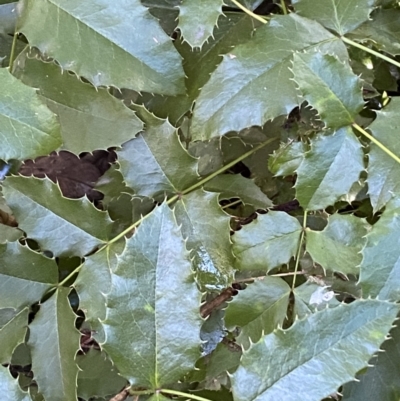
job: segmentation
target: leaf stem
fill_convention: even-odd
[[[19,33],[15,31],[14,34],[11,48],[9,66],[9,72],[12,73],[12,69],[13,69],[15,53],[17,40],[18,34]]]
[[[353,41],[344,36],[340,37],[344,42],[349,44],[373,55],[390,63],[400,68],[400,63],[396,61],[391,58],[386,56],[363,45]]]
[[[67,282],[76,274],[79,272],[83,265],[83,263],[80,264],[82,265],[80,265],[75,269],[66,277],[58,284],[58,287],[61,287]]]
[[[304,240],[305,233],[307,225],[307,209],[304,210],[302,231],[300,237],[299,244],[296,257],[295,267],[292,284],[292,291],[293,293],[295,287],[296,279],[298,272],[299,263],[300,259],[300,256]]]
[[[280,0],[281,7],[284,15],[287,15],[288,13],[286,5],[285,0]]]
[[[232,202],[226,205],[222,206],[222,209],[226,209],[228,208],[236,205],[242,203],[242,200],[240,199],[237,200]]]
[[[263,23],[264,24],[268,23],[267,22],[264,18],[254,13],[250,10],[245,7],[236,0],[231,0],[236,6],[249,15],[255,19]]]
[[[199,401],[210,401],[209,399],[194,395],[189,393],[185,393],[180,391],[174,390],[164,389],[160,389],[162,390],[158,390],[162,393],[180,396],[194,400]]]
[[[400,158],[397,156],[390,150],[381,143],[370,134],[362,128],[362,127],[355,123],[353,123],[352,126],[363,135],[367,138],[369,139],[381,149],[388,155],[398,163],[400,164]]]

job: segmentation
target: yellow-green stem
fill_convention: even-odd
[[[195,394],[185,393],[180,391],[174,390],[164,389],[159,390],[159,392],[166,394],[168,394],[180,396],[194,400],[199,401],[210,401],[209,399],[194,395]]]
[[[300,237],[299,244],[296,256],[295,267],[292,284],[292,291],[294,291],[296,281],[297,273],[298,275],[298,270],[300,259],[300,257],[303,245],[305,233],[307,225],[307,211],[306,209],[304,210],[302,231]]]
[[[353,41],[342,35],[341,39],[346,43],[350,45],[358,48],[375,56],[392,64],[400,68],[400,63],[395,60],[369,48],[363,45]]]
[[[285,0],[280,0],[281,7],[284,15],[287,15],[288,13],[286,5]]]
[[[258,15],[254,13],[250,10],[245,7],[240,3],[236,0],[231,0],[236,6],[249,15],[255,19],[263,23],[264,24],[268,23],[267,22],[263,17]]]
[[[9,68],[10,73],[12,73],[14,63],[14,59],[15,55],[16,45],[18,34],[19,33],[15,32],[13,38],[10,55]]]
[[[355,123],[353,123],[352,126],[363,135],[370,140],[375,144],[398,163],[400,163],[400,158],[397,156],[380,142],[376,139],[370,134],[362,128],[362,127]]]

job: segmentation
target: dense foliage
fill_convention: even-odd
[[[1,172],[0,226],[0,394],[4,401],[147,400],[284,401],[333,399],[347,401],[397,401],[400,396],[400,330],[395,324],[400,296],[400,108],[398,85],[400,78],[400,5],[393,0],[229,0],[21,0],[17,3],[0,0],[0,162]]]

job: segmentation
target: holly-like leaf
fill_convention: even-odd
[[[83,2],[79,0],[23,0],[20,4],[21,14],[18,23],[18,31],[24,33],[31,46],[37,47],[42,53],[55,59],[64,70],[70,70],[83,77],[96,86],[112,86],[168,95],[175,95],[184,92],[184,74],[179,55],[173,46],[171,39],[164,33],[157,21],[138,0],[120,3],[118,7],[103,0],[87,0]],[[40,26],[46,26],[45,31]]]
[[[200,2],[196,0],[184,0],[179,8],[179,23],[178,27],[181,31],[184,40],[188,42],[191,47],[201,47],[208,38],[212,36],[214,27],[217,23],[219,17],[223,15],[222,10],[223,0],[203,0]]]
[[[364,297],[379,297],[379,299],[392,299],[397,300],[400,296],[400,238],[399,234],[400,226],[400,198],[396,197],[388,203],[384,212],[377,223],[374,224],[370,232],[367,236],[367,242],[362,252],[363,258],[360,268],[360,282]]]
[[[300,236],[302,228],[297,219],[283,212],[275,211],[271,211],[264,215],[258,215],[256,219],[250,224],[246,225],[232,237],[234,254],[237,258],[235,266],[242,271],[256,271],[260,270],[266,272],[283,264],[288,263],[295,254],[298,248]]]
[[[366,241],[365,237],[369,227],[368,223],[363,219],[358,218],[353,215],[343,215],[335,214],[328,217],[328,224],[323,231],[317,231],[307,230],[306,243],[306,251],[310,254],[314,261],[321,265],[324,269],[339,272],[346,274],[358,274],[360,265],[362,258],[361,251]]]
[[[104,353],[93,349],[90,349],[88,353],[83,355],[78,355],[77,361],[80,371],[79,371],[77,384],[78,388],[78,396],[86,400],[95,397],[103,398],[119,392],[123,388],[127,381],[120,376],[119,375],[115,368]]]
[[[3,244],[7,242],[12,242],[17,240],[22,237],[23,234],[22,231],[15,227],[11,227],[3,224],[0,224],[0,244]]]
[[[55,116],[46,106],[44,102],[40,99],[35,90],[23,84],[10,74],[8,70],[4,68],[0,70],[0,86],[2,89],[0,92],[0,159],[6,160],[13,159],[17,159],[21,160],[35,157],[47,154],[59,147],[62,143],[59,126]]]
[[[0,308],[8,307],[17,309],[38,302],[47,291],[58,283],[58,269],[54,259],[50,259],[39,253],[33,251],[27,247],[16,242],[4,244],[0,246]]]
[[[252,205],[258,209],[265,209],[274,206],[272,202],[251,179],[248,179],[239,174],[231,175],[233,174],[225,174],[223,175],[219,175],[205,184],[204,189],[208,191],[216,192],[220,193],[220,199],[227,199],[239,197],[243,202],[243,203]]]
[[[27,85],[37,88],[39,93],[51,111],[57,115],[60,121],[63,144],[62,148],[77,154],[87,151],[92,152],[97,149],[105,149],[118,146],[132,138],[143,128],[143,124],[132,110],[128,109],[122,102],[114,97],[104,88],[96,88],[89,84],[83,82],[73,75],[66,72],[62,73],[61,69],[52,62],[43,62],[33,58],[36,52],[32,51],[21,54],[15,62],[16,66],[14,74]]]
[[[393,401],[398,400],[400,396],[400,370],[398,362],[400,358],[400,351],[399,347],[400,341],[400,326],[398,325],[391,330],[389,339],[382,344],[382,351],[376,357],[370,361],[371,366],[362,374],[358,375],[357,382],[353,381],[345,385],[342,392],[343,396],[342,401],[349,401],[382,400]]]
[[[79,340],[80,336],[75,327],[75,322],[76,316],[72,310],[69,301],[68,296],[70,289],[62,287],[58,289],[48,300],[41,304],[40,309],[30,326],[30,335],[28,343],[31,349],[32,361],[32,370],[40,391],[46,400],[63,401],[76,401],[76,384],[78,372],[78,368],[75,362],[75,355],[80,348]]]
[[[400,164],[388,155],[376,145],[371,143],[370,147],[368,167],[368,192],[375,212],[384,207],[389,200],[393,197],[400,196]],[[368,127],[375,138],[396,155],[400,156],[400,144],[398,137],[400,130],[399,114],[400,110],[400,99],[393,98],[387,107],[381,110],[377,111],[377,119]]]
[[[230,131],[237,131],[253,125],[262,125],[268,120],[288,113],[300,103],[295,83],[291,80],[292,74],[289,69],[292,64],[292,58],[293,52],[305,49],[336,54],[341,60],[348,60],[347,52],[342,42],[316,22],[300,17],[293,13],[288,16],[275,16],[268,24],[258,28],[253,38],[242,45],[237,46],[233,51],[224,56],[223,61],[213,73],[210,79],[203,88],[196,102],[191,128],[192,139],[203,140],[222,135]]]
[[[317,21],[327,28],[336,31],[338,34],[343,35],[355,29],[363,23],[368,20],[370,14],[375,4],[375,0],[354,0],[350,2],[339,0],[334,0],[320,1],[316,2],[312,0],[294,0],[293,4],[297,13],[300,15]]]
[[[218,195],[200,190],[198,190],[182,197],[180,201],[175,205],[175,214],[178,222],[182,227],[183,238],[187,238],[187,247],[191,252],[197,275],[197,279],[202,288],[212,290],[220,290],[230,285],[233,278],[233,272],[234,258],[232,252],[232,244],[230,240],[230,218],[220,207],[218,201]],[[203,207],[207,204],[207,208]]]
[[[358,181],[360,174],[364,170],[362,146],[350,127],[344,127],[333,133],[331,132],[325,135],[319,134],[315,139],[311,141],[311,150],[306,153],[303,161],[297,171],[298,176],[295,187],[296,189],[296,197],[304,208],[311,210],[323,209],[334,203],[342,196],[348,193],[353,184]]]
[[[126,184],[134,190],[135,194],[150,197],[158,197],[162,199],[166,194],[175,194],[184,190],[197,181],[198,177],[197,170],[197,160],[191,156],[183,147],[180,141],[176,130],[168,121],[159,119],[146,111],[146,132],[139,135],[134,139],[125,144],[121,150],[117,152],[120,165],[120,170],[124,177]],[[181,174],[184,170],[185,174]]]
[[[21,312],[17,313],[6,323],[4,325],[0,325],[0,342],[1,346],[0,351],[0,363],[3,364],[10,363],[13,352],[18,345],[24,342],[28,325],[28,317],[29,309],[25,307]]]
[[[309,400],[320,400],[336,391],[341,384],[351,380],[358,371],[367,365],[370,358],[376,352],[388,333],[398,312],[398,305],[389,302],[374,300],[358,300],[348,305],[343,304],[335,308],[324,310],[311,315],[305,320],[296,322],[289,330],[277,330],[265,336],[244,353],[239,368],[232,376],[232,389],[235,401],[268,400],[303,400],[306,393]],[[343,352],[351,363],[343,363]],[[293,352],[293,344],[297,344],[297,352]],[[295,392],[293,392],[293,383],[297,383]]]
[[[284,176],[293,175],[302,162],[306,148],[303,142],[299,141],[300,142],[293,142],[286,144],[281,144],[280,148],[273,153],[268,160],[268,167],[271,172],[276,176]]]
[[[280,278],[267,276],[262,280],[256,281],[245,289],[239,292],[228,305],[225,315],[225,322],[228,330],[232,330],[237,326],[241,328],[240,335],[235,339],[247,349],[251,343],[258,342],[262,335],[270,333],[279,326],[282,326],[284,319],[285,319],[289,300],[290,288],[287,283]]]
[[[69,199],[63,197],[58,186],[48,179],[39,179],[32,177],[8,177],[3,184],[3,192],[7,203],[13,211],[21,229],[25,231],[28,237],[35,239],[43,249],[49,250],[58,256],[82,256],[90,252],[97,246],[104,244],[107,240],[109,226],[111,221],[106,213],[95,208],[87,198]]]
[[[303,95],[310,105],[314,107],[327,127],[335,129],[351,124],[364,105],[361,88],[361,84],[359,78],[353,73],[348,65],[344,64],[335,57],[317,52],[313,53],[296,53],[293,57],[293,69],[294,79]]]
[[[200,298],[192,272],[189,253],[186,249],[185,243],[172,211],[164,204],[153,212],[140,226],[134,236],[127,240],[125,251],[118,257],[118,265],[112,274],[112,289],[107,302],[107,317],[104,323],[104,329],[106,333],[106,342],[102,345],[115,364],[122,376],[127,378],[132,386],[147,387],[155,390],[169,383],[173,383],[193,368],[196,360],[199,356],[201,319],[199,314]],[[120,330],[122,321],[125,329]]]
[[[2,396],[2,400],[7,401],[32,401],[28,394],[22,391],[18,384],[18,380],[14,379],[7,368],[0,365],[0,391]]]

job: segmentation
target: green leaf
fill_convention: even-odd
[[[236,267],[242,271],[256,271],[260,270],[266,272],[283,264],[288,263],[295,254],[298,248],[300,236],[302,228],[297,219],[283,212],[275,211],[271,211],[264,215],[258,215],[256,220],[251,223],[246,225],[232,237],[234,254],[237,258],[236,263]]]
[[[306,320],[298,321],[288,330],[277,330],[263,338],[244,353],[239,368],[232,376],[232,389],[235,401],[261,400],[265,401],[281,399],[288,400],[304,400],[304,394],[307,394],[307,399],[317,401],[335,392],[340,385],[351,380],[360,369],[366,366],[370,358],[378,349],[390,329],[398,311],[398,305],[387,302],[374,300],[358,300],[348,305],[343,304],[335,308],[327,309],[309,316]],[[293,344],[297,344],[297,351],[293,352]],[[298,383],[294,392],[293,383]],[[347,356],[343,360],[343,352]]]
[[[267,276],[262,280],[258,280],[251,284],[245,289],[239,292],[228,305],[225,315],[225,322],[228,330],[232,330],[237,326],[241,327],[240,335],[235,339],[247,349],[252,343],[259,341],[262,335],[270,333],[283,324],[286,314],[289,300],[290,288],[287,283],[280,278]]]
[[[117,152],[120,165],[120,170],[124,177],[126,184],[134,190],[135,194],[145,196],[162,198],[167,194],[175,194],[180,192],[187,188],[197,181],[198,177],[197,168],[197,160],[191,156],[183,147],[180,141],[176,130],[168,121],[159,119],[142,109],[145,116],[146,132],[137,136],[136,138],[126,143],[121,150]],[[181,174],[184,170],[185,174]]]
[[[363,40],[367,39],[372,40],[375,46],[388,53],[394,55],[400,55],[400,9],[377,9],[372,15],[372,19],[366,22],[357,29],[354,33],[356,36]]]
[[[173,383],[194,367],[195,361],[199,356],[201,319],[199,314],[200,296],[193,278],[189,253],[186,249],[185,242],[177,225],[173,213],[165,203],[152,213],[140,226],[134,236],[127,240],[126,248],[118,258],[118,265],[112,275],[112,290],[108,297],[107,317],[104,323],[106,342],[102,345],[117,367],[122,376],[127,378],[132,386],[147,387],[155,390],[169,383]],[[120,330],[122,321],[124,329]]]
[[[20,228],[26,232],[28,237],[36,240],[43,249],[49,250],[58,256],[82,256],[88,253],[98,246],[107,242],[107,231],[111,221],[106,213],[95,208],[87,198],[75,199],[68,199],[63,197],[58,186],[48,179],[41,179],[21,176],[17,177],[8,177],[3,184],[4,197],[12,210],[19,224]]]
[[[398,300],[400,297],[400,241],[399,233],[400,227],[400,198],[396,197],[388,203],[384,212],[376,224],[374,224],[370,232],[367,236],[367,242],[362,252],[363,256],[363,260],[360,267],[360,282],[364,297],[378,297],[381,299],[391,299]]]
[[[0,244],[3,244],[7,242],[12,242],[17,240],[22,237],[23,234],[22,231],[15,227],[11,227],[3,224],[0,224]]]
[[[16,9],[17,2],[11,2],[7,4],[1,4],[0,7],[0,34],[14,34],[15,30],[15,26],[17,18],[17,14]]]
[[[0,365],[0,391],[2,396],[2,400],[7,401],[32,401],[28,394],[22,391],[18,385],[18,381],[13,378],[8,369]]]
[[[322,209],[336,202],[342,196],[348,193],[353,184],[358,181],[360,174],[364,169],[362,147],[357,138],[353,133],[351,127],[344,127],[333,133],[329,133],[325,135],[319,134],[315,139],[311,141],[311,150],[305,154],[305,157],[297,171],[298,176],[295,187],[296,189],[296,197],[304,208],[310,210]]]
[[[348,65],[344,64],[335,57],[317,52],[318,53],[296,53],[293,57],[293,68],[294,80],[297,84],[303,96],[308,102],[312,106],[316,109],[325,125],[330,128],[336,129],[353,123],[356,116],[362,110],[364,103],[362,96],[361,85],[359,78],[353,73]]]
[[[400,165],[375,144],[371,143],[370,147],[368,167],[368,194],[370,195],[371,203],[375,212],[385,206],[392,197],[400,196]],[[400,156],[400,144],[398,140],[398,134],[400,129],[400,125],[398,117],[400,110],[400,99],[393,98],[387,107],[381,110],[377,111],[377,119],[368,127],[376,139],[395,154]]]
[[[7,69],[0,69],[0,86],[2,89],[0,93],[0,141],[2,145],[0,152],[0,159],[6,160],[13,159],[17,159],[21,160],[31,158],[47,154],[56,149],[61,145],[61,137],[56,117],[46,106],[39,97],[34,89],[27,87],[11,75]]]
[[[397,401],[400,397],[400,371],[398,363],[400,356],[400,351],[399,347],[400,339],[400,327],[398,325],[391,330],[389,339],[383,343],[382,350],[374,359],[369,362],[373,365],[369,367],[366,373],[360,375],[356,378],[360,381],[347,383],[342,391],[343,395],[342,401],[361,401],[374,400]]]
[[[1,346],[0,351],[0,363],[3,364],[10,363],[13,352],[18,345],[24,342],[28,325],[28,315],[29,309],[25,307],[21,312],[17,313],[5,324],[0,326],[0,342]]]
[[[375,5],[375,0],[352,0],[351,2],[339,0],[329,0],[316,2],[312,0],[293,0],[293,4],[297,13],[300,15],[317,21],[327,28],[336,31],[338,34],[343,35],[353,30],[366,21],[367,21],[372,10]]]
[[[220,199],[240,198],[243,202],[243,203],[252,205],[258,209],[265,209],[274,206],[272,202],[251,179],[248,179],[239,174],[231,175],[233,174],[223,174],[225,175],[220,175],[214,178],[205,184],[204,189],[208,191],[220,193]]]
[[[336,54],[341,60],[348,60],[347,52],[342,42],[316,22],[302,18],[293,13],[287,16],[274,16],[270,23],[257,29],[255,36],[244,44],[238,46],[224,57],[223,61],[212,74],[210,79],[204,86],[196,102],[191,128],[191,135],[194,140],[205,140],[222,135],[230,131],[237,131],[253,125],[262,125],[268,120],[278,116],[287,114],[295,107],[299,105],[299,97],[290,70],[293,52],[306,49]]]
[[[121,3],[117,7],[112,3],[102,0],[89,0],[82,2],[78,0],[22,0],[21,5],[21,13],[17,29],[26,36],[31,46],[35,46],[43,53],[55,59],[63,69],[72,71],[85,78],[96,86],[112,86],[169,95],[184,93],[184,75],[180,58],[171,41],[145,7],[137,0]],[[41,26],[47,26],[44,31]],[[41,21],[40,27],[36,22]]]
[[[105,149],[118,146],[132,138],[143,128],[143,124],[132,110],[128,109],[121,101],[110,95],[107,90],[102,88],[98,89],[89,84],[83,82],[74,75],[64,72],[56,65],[50,62],[44,63],[37,59],[32,59],[36,53],[31,49],[30,53],[21,54],[15,62],[16,66],[14,73],[24,83],[32,87],[38,88],[38,92],[49,108],[53,112],[58,116],[61,126],[61,132],[63,140],[62,148],[77,154],[85,151],[90,152],[99,149]]]
[[[285,144],[281,144],[280,148],[273,153],[268,160],[268,167],[271,172],[276,176],[286,176],[295,174],[296,170],[300,165],[303,160],[305,151],[305,147],[304,142],[301,141],[297,142],[292,142]]]
[[[48,300],[41,304],[40,309],[30,326],[30,335],[28,343],[31,349],[32,361],[32,369],[40,391],[46,400],[59,401],[76,401],[76,384],[78,372],[78,368],[75,362],[75,355],[80,347],[79,340],[80,336],[75,327],[75,322],[76,316],[72,310],[69,302],[68,295],[71,289],[62,287],[58,289]]]
[[[346,274],[358,274],[360,265],[362,258],[361,251],[366,241],[365,237],[369,228],[368,223],[363,219],[358,218],[353,215],[343,215],[335,214],[328,217],[328,224],[323,231],[317,231],[307,230],[306,239],[306,251],[310,254],[314,261],[321,265],[324,269],[339,272]]]
[[[86,400],[90,399],[92,397],[106,397],[119,392],[126,384],[126,380],[119,376],[115,368],[104,353],[94,350],[92,347],[87,354],[77,356],[77,363],[80,369],[77,382],[78,388],[78,396]]]
[[[4,244],[0,246],[0,308],[8,307],[17,309],[38,302],[47,291],[58,283],[58,269],[54,259],[50,259],[39,253],[33,251],[27,247],[16,242]]]
[[[179,8],[179,24],[178,26],[185,41],[187,41],[191,47],[201,47],[208,38],[212,36],[214,27],[217,23],[219,16],[223,15],[222,11],[222,7],[224,4],[224,0],[203,0],[200,2],[196,0],[183,0],[182,4]]]
[[[220,207],[218,201],[218,195],[200,190],[188,194],[183,196],[175,206],[175,213],[177,221],[182,227],[182,234],[187,240],[187,248],[190,250],[199,283],[202,288],[210,290],[221,290],[230,285],[233,279],[233,272],[234,258],[232,252],[232,244],[230,240],[230,218]]]

